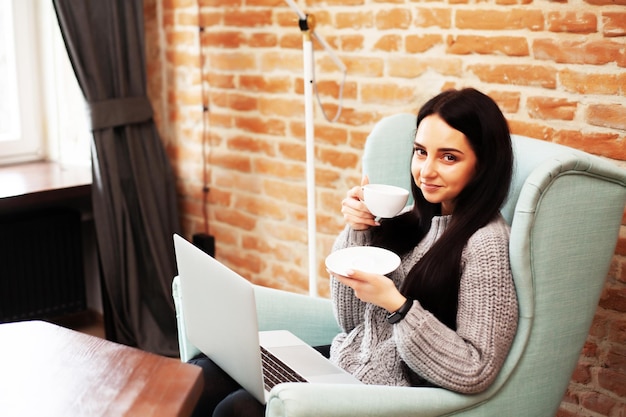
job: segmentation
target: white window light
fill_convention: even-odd
[[[3,93],[0,97],[0,164],[14,163],[37,160],[52,160],[57,162],[84,165],[90,162],[89,147],[91,135],[88,127],[85,103],[67,56],[51,2],[43,2],[35,0],[0,0],[0,89]]]

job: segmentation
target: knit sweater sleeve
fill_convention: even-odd
[[[462,255],[462,274],[460,285],[456,332],[440,322],[416,301],[403,321],[394,326],[394,337],[400,357],[410,369],[438,386],[462,393],[477,393],[487,388],[496,377],[506,357],[516,331],[518,314],[517,301],[509,263],[508,248],[508,228],[503,220],[492,223],[475,233],[469,241]]]
[[[339,325],[344,332],[348,333],[364,320],[364,311],[366,304],[357,298],[351,288],[341,283],[331,274],[331,297],[335,316]],[[366,246],[370,244],[371,240],[371,234],[368,230],[362,231],[356,231],[346,226],[336,239],[332,251],[354,246]]]

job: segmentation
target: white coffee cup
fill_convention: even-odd
[[[367,184],[362,187],[363,191],[363,200],[368,209],[374,216],[382,218],[390,218],[396,216],[405,206],[408,200],[409,193],[406,189],[396,186],[381,184]]]

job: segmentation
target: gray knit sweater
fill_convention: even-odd
[[[456,332],[446,327],[416,301],[404,320],[394,325],[387,323],[386,318],[389,313],[384,309],[357,299],[352,289],[331,278],[331,294],[337,319],[343,331],[334,338],[330,359],[365,383],[372,384],[404,386],[418,385],[425,380],[438,386],[462,393],[477,393],[487,388],[496,377],[508,352],[517,328],[518,309],[516,295],[510,269],[508,249],[509,227],[500,217],[472,235],[462,253],[462,275],[460,284]],[[399,286],[413,266],[442,234],[448,225],[451,216],[434,217],[430,230],[417,247],[403,258],[400,267],[388,276]],[[370,245],[371,231],[354,231],[348,225],[336,240],[333,250],[351,246]]]

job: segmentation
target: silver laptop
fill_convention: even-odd
[[[284,363],[305,381],[309,383],[338,383],[361,384],[359,380],[335,365],[322,355],[290,332],[282,330],[278,331],[259,332],[254,291],[251,283],[180,236],[175,234],[174,241],[180,285],[183,312],[187,335],[190,342],[211,359],[259,401],[265,405],[270,388],[277,383],[275,378],[264,374],[262,350],[275,357],[278,363]]]

